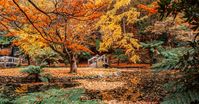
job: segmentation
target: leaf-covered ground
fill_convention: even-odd
[[[24,81],[26,75],[20,73],[20,68],[15,68],[11,69],[0,69],[0,85],[1,87],[0,92],[5,93],[9,96],[20,96],[20,90],[23,96],[24,93],[31,92],[45,91],[53,87],[60,88],[82,88],[86,90],[85,94],[87,95],[85,99],[93,100],[94,99],[100,99],[106,103],[115,104],[146,104],[150,103],[155,104],[160,102],[167,92],[163,89],[164,84],[169,80],[174,77],[173,72],[169,72],[167,71],[159,73],[154,73],[149,69],[101,69],[83,68],[79,68],[78,74],[68,74],[69,69],[65,68],[51,68],[45,69],[45,72],[51,73],[53,77],[52,81],[48,83],[31,83]]]
[[[127,70],[121,69],[120,74],[121,75],[111,77],[107,77],[98,79],[88,79],[85,81],[81,81],[86,89],[88,93],[92,99],[102,99],[102,100],[110,103],[114,102],[131,104],[137,102],[139,104],[148,104],[149,102],[153,104],[159,103],[162,99],[167,93],[164,89],[163,87],[165,83],[169,80],[173,78],[173,73],[175,72],[168,72],[154,73],[150,70],[148,69],[144,69],[136,70],[138,69]]]
[[[69,68],[45,68],[45,72],[49,72],[51,74],[55,77],[59,77],[74,76],[88,76],[92,75],[109,74],[118,70],[113,69],[115,68],[107,69],[99,68],[95,69],[91,68],[80,68],[78,69],[78,73],[76,74],[69,74]],[[24,73],[23,75],[20,71],[24,68],[10,68],[6,69],[0,69],[0,76],[9,76],[18,77],[22,76],[22,77],[26,75]]]

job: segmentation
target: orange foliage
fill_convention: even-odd
[[[120,63],[119,65],[117,64],[111,64],[111,67],[126,68],[138,68],[136,67],[141,68],[150,69],[151,65],[149,64],[132,64]]]
[[[146,5],[140,4],[139,3],[138,8],[140,8],[145,10],[150,14],[156,14],[158,12],[157,7],[158,9],[157,2],[153,2],[151,5],[153,6],[150,7]]]
[[[6,36],[16,36],[22,32],[20,31],[24,31],[24,33],[31,34],[40,35],[41,39],[37,40],[54,47],[54,45],[60,45],[60,48],[55,47],[56,51],[62,50],[66,50],[63,48],[68,48],[69,51],[77,52],[80,51],[92,52],[85,46],[80,44],[86,42],[87,35],[91,30],[89,23],[100,17],[101,13],[99,11],[105,4],[101,3],[95,4],[93,0],[88,0],[87,2],[84,0],[65,0],[57,2],[55,1],[42,0],[43,4],[39,1],[35,0],[0,0],[0,18],[2,18],[0,22],[0,26],[4,26],[2,27],[10,32]],[[16,45],[20,45],[24,41],[17,41],[13,43]],[[15,25],[11,24],[11,22],[15,22]],[[24,26],[19,26],[22,25]],[[64,52],[59,52],[62,53]]]
[[[7,56],[11,55],[11,49],[10,48],[6,48],[4,49],[0,49],[0,55]]]
[[[95,13],[92,15],[87,17],[90,19],[93,19],[98,18],[103,15],[101,14],[103,13]]]
[[[89,49],[82,45],[76,44],[75,43],[70,45],[67,47],[75,52],[82,51],[93,53],[93,52],[89,50]]]
[[[0,20],[1,18],[0,25],[5,30],[9,31],[10,34],[6,34],[9,36],[13,36],[19,37],[23,35],[28,35],[32,36],[34,35],[36,39],[32,41],[27,42],[27,40],[32,40],[28,38],[35,38],[33,37],[27,37],[25,40],[24,38],[19,41],[14,42],[15,45],[23,45],[24,43],[28,43],[21,48],[23,50],[32,45],[32,42],[40,43],[45,45],[45,46],[50,48],[54,51],[61,56],[65,63],[68,60],[71,66],[75,66],[76,62],[76,55],[83,51],[93,53],[87,47],[89,43],[88,42],[91,36],[91,34],[94,28],[93,24],[101,15],[102,9],[108,4],[104,3],[95,3],[95,0],[38,0],[1,0],[0,5]],[[35,48],[30,48],[34,51],[35,51]],[[41,46],[38,43],[37,46]]]

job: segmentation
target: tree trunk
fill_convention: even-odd
[[[30,60],[30,56],[28,54],[27,57],[28,65],[32,64],[31,63]]]
[[[75,56],[76,55],[72,55],[72,58],[70,62],[70,73],[77,73],[77,60]]]

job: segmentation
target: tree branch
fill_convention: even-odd
[[[31,25],[42,35],[41,31],[37,28],[28,16],[25,12],[24,10],[23,12],[23,10],[18,4],[15,0],[12,0],[14,3],[18,8],[24,15]]]
[[[10,31],[8,27],[0,21],[0,25],[2,25],[5,29],[6,27],[6,30],[12,34],[14,37],[14,34]]]
[[[51,20],[52,20],[50,16],[48,15],[49,14],[39,8],[37,5],[30,0],[27,1],[35,8],[39,11],[44,14]]]

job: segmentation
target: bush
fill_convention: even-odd
[[[165,100],[161,103],[164,104],[196,104],[198,103],[195,103],[199,101],[199,77],[199,47],[182,47],[180,48],[174,48],[170,50],[161,53],[166,58],[162,60],[163,61],[154,65],[153,64],[153,68],[159,71],[160,70],[169,70],[173,69],[177,70],[176,75],[177,76],[175,80],[172,80],[168,82],[165,86],[166,90],[170,93],[163,99]]]
[[[32,65],[28,66],[29,67],[22,69],[24,70],[21,70],[22,73],[33,74],[39,74],[43,72],[43,68],[39,66],[35,66]]]
[[[10,99],[2,98],[0,96],[0,104],[13,104],[8,100]]]
[[[44,73],[43,67],[39,66],[35,66],[31,65],[26,68],[20,71],[23,73],[24,73],[28,74],[27,79],[32,80],[34,80],[36,82],[41,82],[39,81],[45,82],[49,82],[52,76],[48,73]]]
[[[48,73],[41,73],[40,76],[41,74],[40,80],[43,82],[49,82],[50,80],[51,78],[52,80],[52,75]]]
[[[11,101],[7,98],[2,95],[4,94],[0,94],[0,104],[12,104],[12,101]]]
[[[38,92],[29,94],[16,99],[14,102],[16,104],[96,104],[99,102],[96,100],[81,100],[81,98],[83,94],[85,91],[82,89],[74,89],[70,90],[60,89],[51,89],[49,90],[48,90],[44,92]]]

